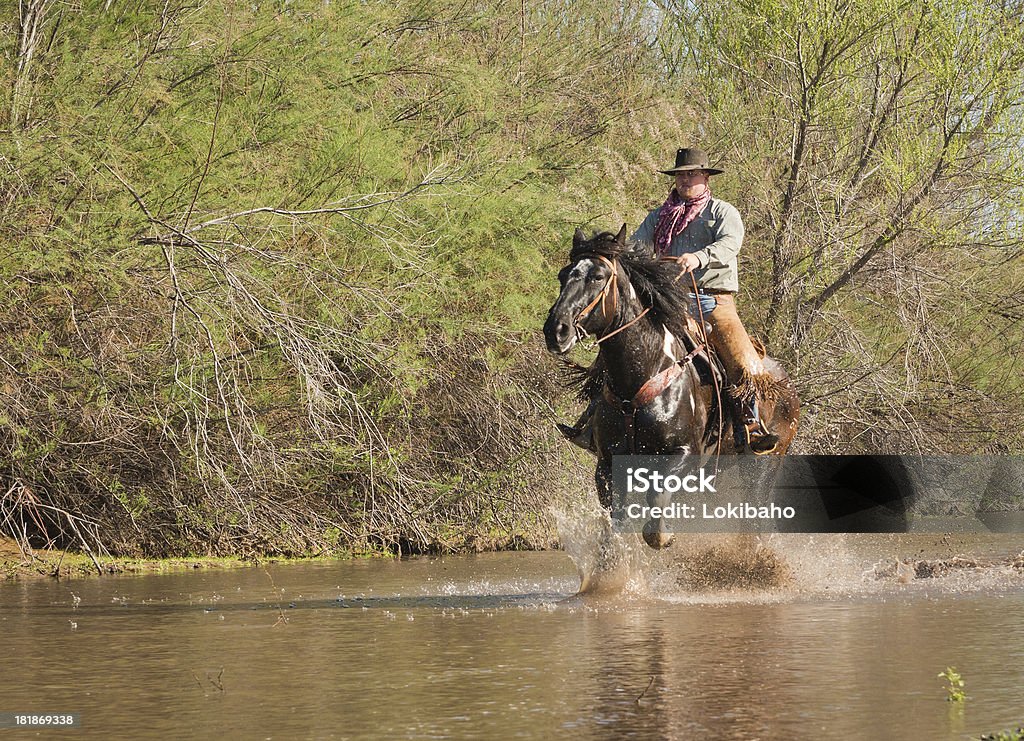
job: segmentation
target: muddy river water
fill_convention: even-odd
[[[1024,724],[1024,571],[1011,562],[1024,546],[1020,536],[778,536],[769,544],[791,565],[792,579],[770,589],[690,588],[679,585],[674,555],[637,553],[623,588],[614,595],[578,596],[586,550],[268,566],[243,570],[0,584],[0,713],[75,713],[80,727],[37,732],[44,738],[675,738],[861,738],[962,739]],[[967,701],[951,704],[941,672],[952,665],[966,680]],[[915,560],[963,556],[927,578],[915,578]],[[0,730],[0,736],[36,737],[36,730]]]

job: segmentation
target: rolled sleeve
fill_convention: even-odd
[[[744,235],[744,228],[741,217],[737,209],[729,204],[723,203],[722,212],[714,226],[711,230],[714,238],[713,242],[706,247],[693,253],[699,258],[701,268],[726,268],[736,263],[738,254],[741,248]]]

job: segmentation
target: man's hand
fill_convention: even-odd
[[[685,253],[676,258],[676,260],[680,267],[682,273],[686,274],[692,272],[700,267],[700,262],[696,255],[689,253]]]

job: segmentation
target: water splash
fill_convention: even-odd
[[[708,544],[696,539],[688,546],[698,554],[689,565],[685,555],[671,566],[678,589],[667,598],[679,597],[679,593],[729,593],[736,599],[767,601],[853,597],[883,597],[910,592],[951,594],[955,593],[1024,588],[1024,557],[1012,549],[1020,547],[1020,540],[1009,540],[1004,536],[963,536],[910,534],[775,534],[756,536],[717,536],[731,541]],[[736,574],[748,567],[748,574]]]
[[[727,590],[769,590],[783,588],[790,585],[794,578],[792,568],[787,560],[776,550],[751,533],[732,536],[719,536],[709,543],[703,543],[694,539],[680,546],[683,552],[677,552],[674,562],[678,572],[676,579],[680,586],[692,591]]]
[[[554,511],[560,541],[580,574],[580,595],[608,597],[613,596],[688,603],[765,602],[863,597],[884,598],[909,592],[947,594],[1024,589],[1024,553],[1020,537],[1003,535],[867,534],[740,534],[677,535],[673,546],[662,553],[649,550],[637,535],[616,533],[606,512],[595,503],[589,510]]]
[[[553,513],[562,547],[576,566],[580,580],[579,594],[591,596],[642,596],[647,594],[647,548],[636,534],[614,532],[609,514],[596,504],[587,510],[569,512],[555,509]]]

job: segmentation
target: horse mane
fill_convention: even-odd
[[[664,327],[692,350],[696,344],[687,327],[687,320],[691,312],[686,282],[682,279],[679,266],[675,261],[659,260],[652,249],[640,243],[627,243],[611,231],[595,233],[590,239],[575,239],[570,255],[570,264],[588,255],[597,255],[619,262],[644,308],[650,308],[648,316],[655,324]],[[575,389],[581,401],[588,401],[599,393],[604,381],[604,367],[600,356],[589,368],[564,359],[567,385]],[[619,300],[621,306],[626,298],[625,287],[621,285]]]
[[[692,311],[685,280],[676,261],[659,260],[652,249],[640,243],[619,242],[618,235],[606,231],[595,234],[591,239],[575,242],[570,255],[570,263],[586,255],[599,255],[620,263],[644,308],[651,308],[648,316],[657,324],[667,328],[673,335],[687,343],[692,343],[686,321]]]

